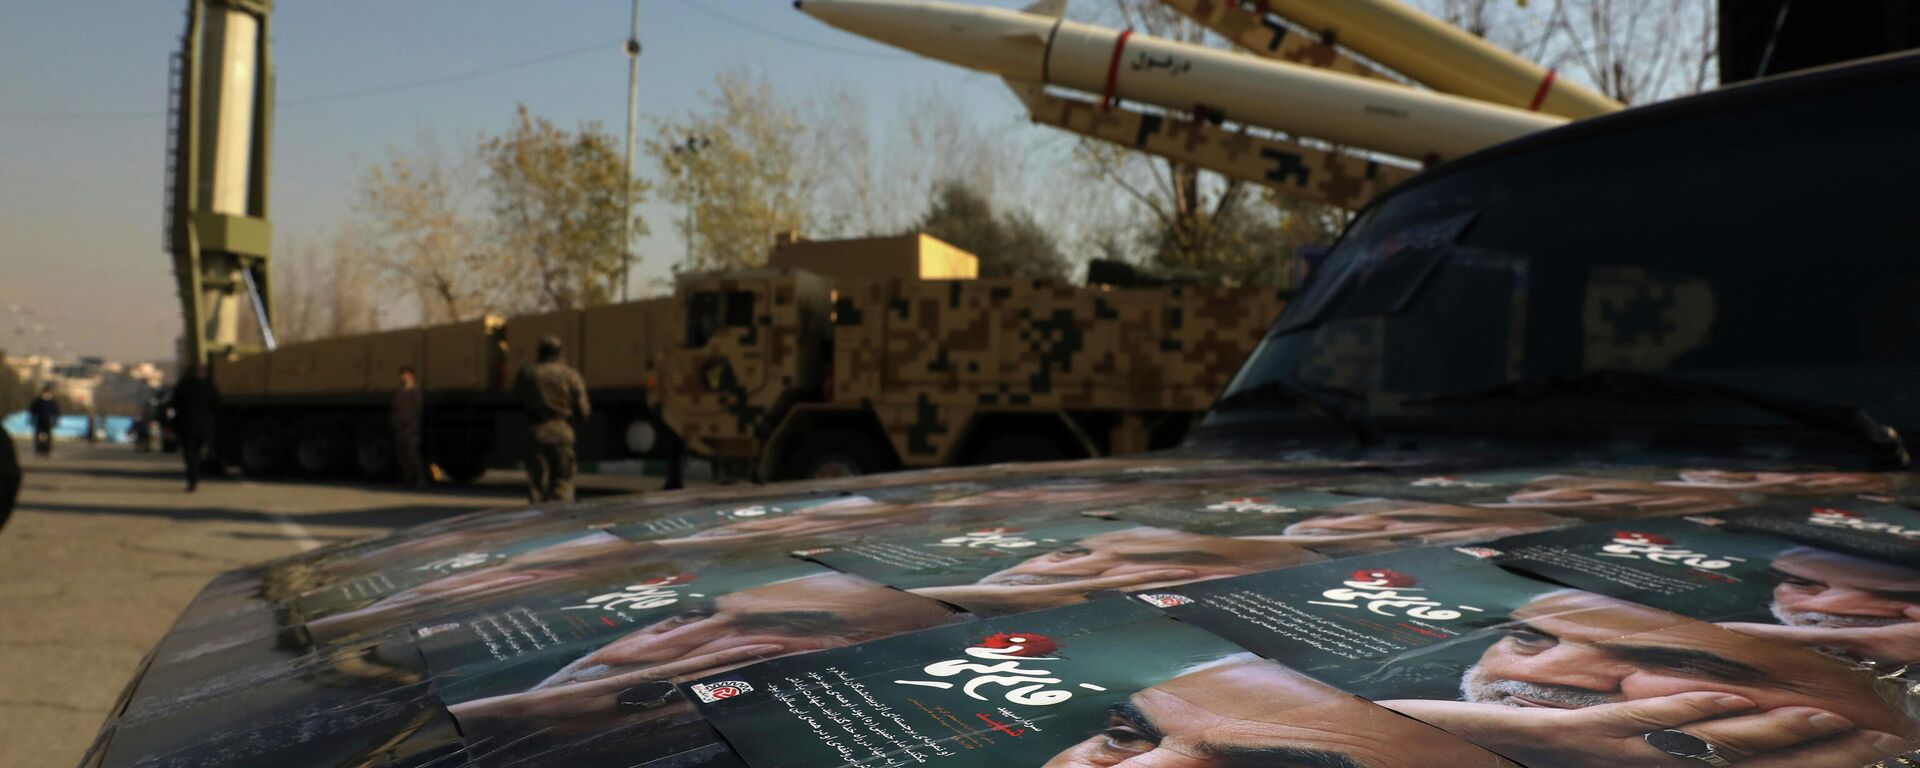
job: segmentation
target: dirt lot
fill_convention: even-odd
[[[140,454],[127,447],[59,445],[52,460],[33,459],[28,445],[18,444],[26,475],[18,509],[0,535],[0,767],[72,766],[89,743],[142,656],[169,627],[178,612],[217,573],[254,562],[466,512],[522,503],[516,473],[492,473],[476,487],[442,487],[416,492],[367,485],[248,481],[235,477],[203,483],[198,493],[184,493],[176,454]],[[583,478],[582,493],[631,492],[658,484],[640,477]]]

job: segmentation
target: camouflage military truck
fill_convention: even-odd
[[[508,388],[510,371],[531,361],[536,338],[555,335],[588,384],[596,413],[579,437],[582,460],[670,459],[683,450],[712,460],[722,476],[758,479],[863,474],[906,467],[1112,455],[1173,445],[1222,388],[1282,306],[1278,291],[1184,286],[1141,288],[976,278],[977,258],[933,237],[917,235],[828,242],[792,241],[775,246],[765,269],[683,276],[672,296],[600,307],[321,340],[215,364],[215,377],[226,396],[220,457],[252,473],[277,472],[387,474],[393,465],[383,411],[403,365],[419,370],[426,393],[426,452],[450,476],[469,479],[488,466],[512,466],[522,454],[524,422]]]

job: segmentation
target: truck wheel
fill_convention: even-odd
[[[269,476],[279,472],[284,468],[286,459],[286,443],[282,429],[275,419],[262,417],[248,421],[241,429],[239,452],[239,464],[243,472],[250,476]]]
[[[782,465],[779,479],[818,479],[856,476],[891,471],[898,468],[890,451],[863,432],[841,429],[817,432],[803,437],[789,453]]]
[[[433,461],[448,479],[458,483],[470,483],[480,478],[485,472],[487,468],[484,454],[467,447],[461,447],[435,452]]]
[[[294,438],[293,451],[295,462],[303,475],[321,477],[335,474],[345,467],[352,443],[349,433],[342,427],[330,420],[311,419],[302,423]]]
[[[354,468],[362,478],[379,481],[391,479],[395,474],[397,465],[393,449],[393,439],[383,426],[368,423],[355,432],[352,460]]]
[[[989,464],[1067,460],[1085,458],[1085,451],[1075,446],[1071,446],[1058,437],[1043,432],[1025,431],[1016,431],[999,434],[968,453],[968,464]]]

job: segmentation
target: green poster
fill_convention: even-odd
[[[527,538],[581,530],[585,527],[568,517],[537,507],[490,516],[478,513],[455,518],[457,524],[435,524],[368,541],[358,541],[317,550],[312,556],[282,560],[268,566],[267,588],[274,594],[295,597],[377,575],[393,569],[474,552],[483,552]]]
[[[395,595],[464,573],[486,571],[543,560],[546,554],[562,546],[576,546],[610,539],[607,535],[570,528],[559,532],[488,542],[486,548],[465,550],[405,560],[373,572],[303,594],[295,602],[298,611],[309,621],[348,611],[365,608]]]
[[[1487,546],[1500,552],[1493,560],[1508,568],[1721,625],[1746,634],[1890,666],[1920,662],[1920,568],[1809,546],[1770,535],[1728,532],[1720,518],[1692,518],[1597,525],[1501,540]]]
[[[1651,469],[1590,474],[1574,470],[1523,470],[1410,477],[1340,486],[1344,492],[1400,499],[1415,499],[1503,510],[1526,510],[1591,521],[1614,520],[1716,512],[1737,507],[1744,503],[1740,492],[1717,487],[1661,481],[1673,476],[1672,472]]]
[[[980,525],[975,524],[923,527],[890,536],[864,539],[836,547],[804,550],[797,553],[843,572],[856,574],[985,615],[998,615],[1076,603],[1090,593],[1106,590],[1137,590],[1276,569],[1325,558],[1284,542],[1212,536],[1076,515]]]
[[[1478,557],[1449,549],[1418,549],[1349,558],[1139,594],[1140,600],[1345,690],[1371,698],[1397,695],[1402,691],[1445,692],[1458,686],[1458,659],[1449,651],[1473,652],[1488,641],[1487,631],[1506,626],[1515,610],[1563,587],[1509,573]]]
[[[1748,511],[1723,515],[1730,530],[1769,534],[1820,547],[1920,568],[1920,512],[1908,507],[1872,501],[1856,497],[1799,501],[1780,501]]]
[[[777,520],[795,513],[824,506],[854,504],[869,501],[863,497],[800,497],[718,504],[696,507],[691,510],[679,509],[674,513],[637,520],[609,520],[605,530],[633,541],[649,541],[697,535],[704,531],[747,523]]]
[[[632,735],[632,760],[698,743],[703,724],[672,683],[714,674],[770,658],[821,651],[962,621],[967,618],[945,604],[778,554],[766,560],[677,561],[569,593],[557,589],[482,613],[422,628],[416,634],[434,680],[465,734],[512,742],[525,738],[561,744],[617,732]]]
[[[1436,501],[1499,509],[1530,509],[1583,520],[1598,521],[1714,513],[1742,508],[1774,498],[1825,497],[1852,494],[1891,493],[1904,484],[1886,473],[1750,471],[1691,468],[1611,468],[1600,470],[1577,467],[1402,477],[1339,485],[1338,490],[1359,495]]]
[[[1247,533],[1276,533],[1298,519],[1324,509],[1354,502],[1358,497],[1325,491],[1289,488],[1239,489],[1232,493],[1212,493],[1189,499],[1119,505],[1087,513],[1091,515],[1198,533],[1218,535],[1235,535]]]
[[[734,592],[824,573],[821,567],[786,557],[755,563],[716,563],[667,560],[600,574],[598,584],[579,584],[569,590],[546,590],[493,609],[418,629],[413,632],[442,696],[449,704],[583,681],[615,673],[622,662],[593,658],[593,654],[619,639],[668,618],[705,613],[714,602]],[[636,669],[646,666],[635,660],[624,662]]]
[[[1706,621],[1769,621],[1768,600],[1781,580],[1774,569],[1776,558],[1795,545],[1780,538],[1727,532],[1712,518],[1652,519],[1593,525],[1508,538],[1484,545],[1498,552],[1492,559],[1503,567],[1593,592],[1619,597]]]
[[[1427,545],[1479,542],[1524,532],[1567,527],[1578,522],[1537,510],[1476,507],[1422,500],[1365,498],[1314,490],[1278,490],[1230,496],[1218,495],[1179,502],[1130,505],[1088,514],[1210,535],[1260,539],[1292,544],[1324,554],[1338,556],[1395,550]]]

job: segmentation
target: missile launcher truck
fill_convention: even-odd
[[[672,296],[589,308],[315,340],[214,362],[212,374],[224,397],[214,460],[257,474],[387,476],[394,465],[386,412],[402,366],[413,368],[422,380],[427,458],[454,480],[472,479],[489,467],[514,466],[524,452],[525,421],[511,390],[512,372],[532,359],[536,339],[556,335],[589,387],[595,413],[578,433],[581,461],[670,460],[680,451],[713,460],[717,474],[730,478],[769,479],[862,474],[900,468],[1121,454],[1174,445],[1224,386],[1282,306],[1283,292],[1271,289],[1182,286],[1132,287],[976,278],[977,258],[928,235],[782,244],[773,249],[765,269],[681,276]]]

